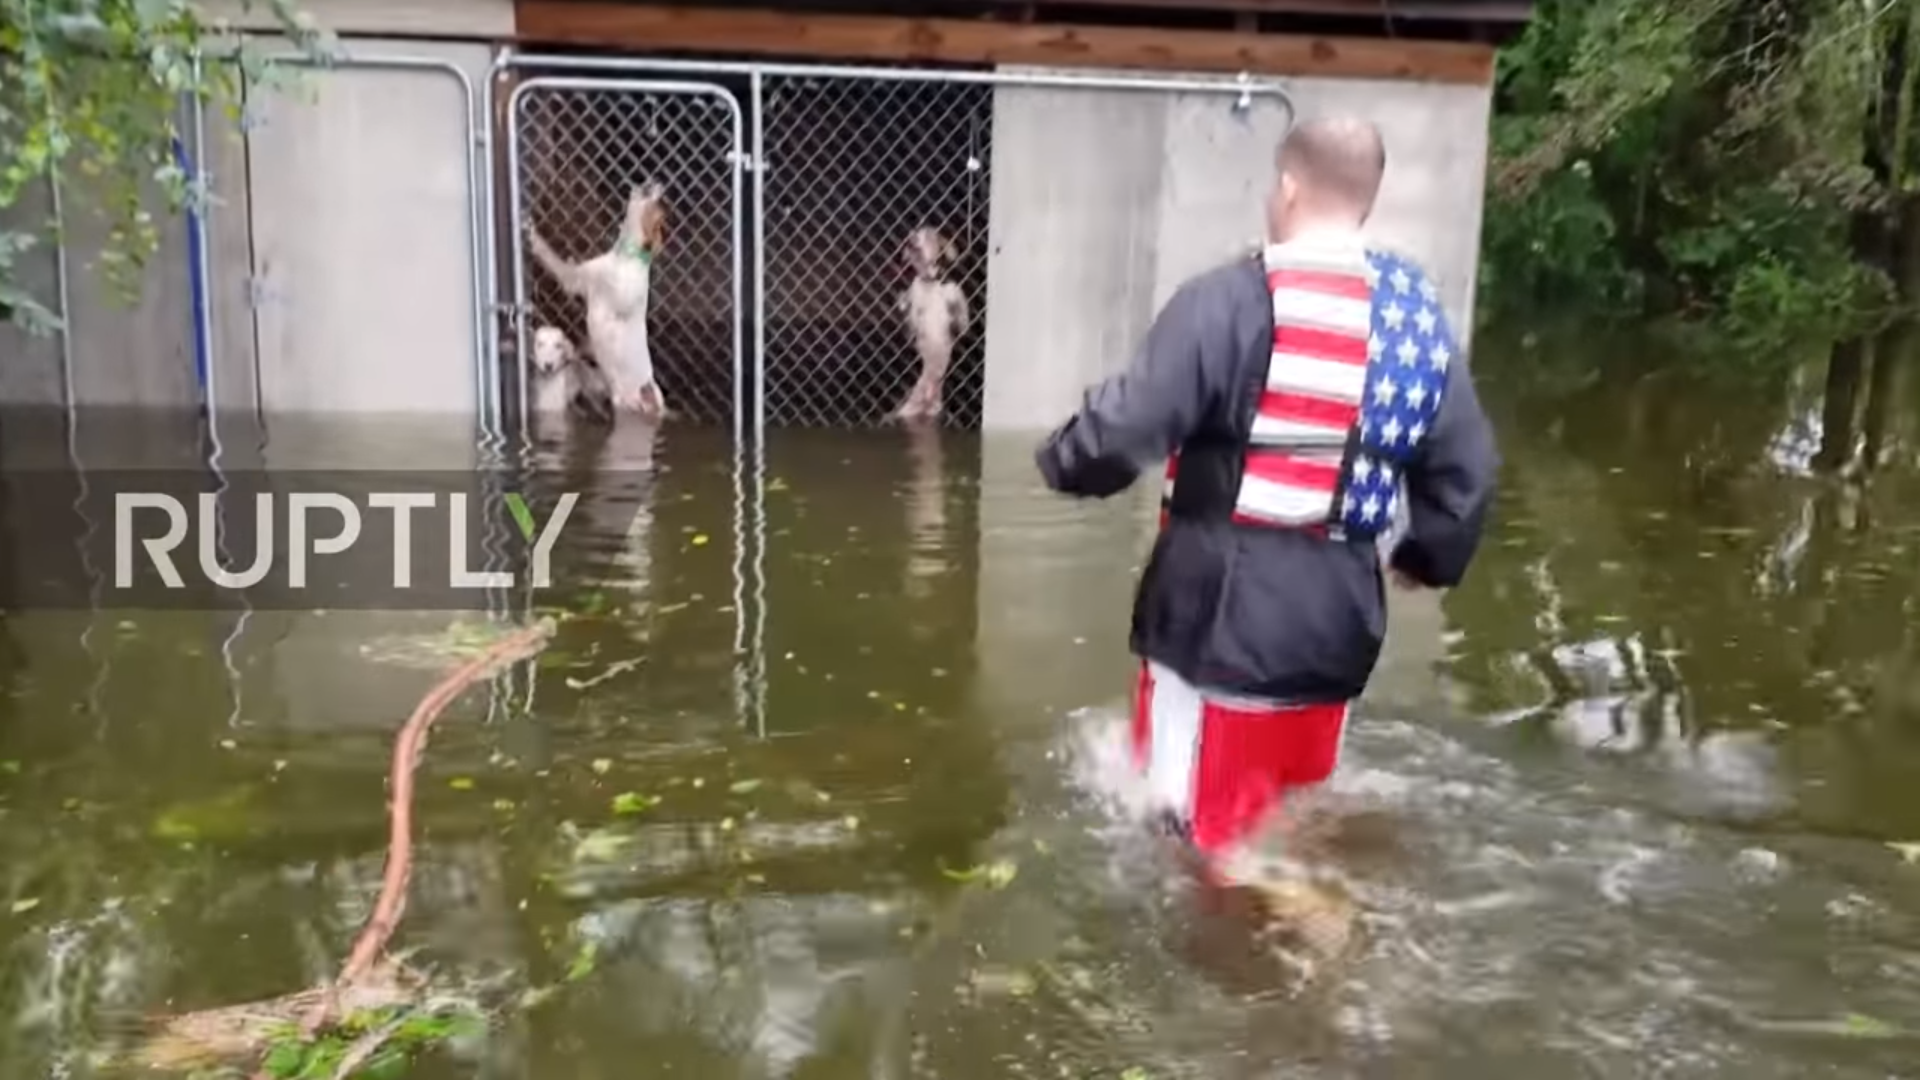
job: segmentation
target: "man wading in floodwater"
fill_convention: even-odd
[[[1477,546],[1498,463],[1493,437],[1432,286],[1417,265],[1366,245],[1361,233],[1381,183],[1386,155],[1376,127],[1342,117],[1298,125],[1279,147],[1277,181],[1267,201],[1267,247],[1259,254],[1188,280],[1160,312],[1131,368],[1088,391],[1083,408],[1042,444],[1035,461],[1053,491],[1105,498],[1126,489],[1149,462],[1168,459],[1160,532],[1134,602],[1130,646],[1141,659],[1132,741],[1155,798],[1217,875],[1221,858],[1250,837],[1288,793],[1324,782],[1336,764],[1351,701],[1362,693],[1379,657],[1386,627],[1381,543],[1404,497],[1407,524],[1384,563],[1402,587],[1450,588],[1460,581]]]

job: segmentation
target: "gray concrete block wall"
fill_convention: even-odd
[[[1154,294],[1156,306],[1164,303],[1185,280],[1257,248],[1264,234],[1264,205],[1272,183],[1272,152],[1289,128],[1290,113],[1286,105],[1272,98],[1251,98],[1246,109],[1239,108],[1236,97],[1196,93],[1162,97],[1168,116],[1168,139],[1159,162],[1165,177]]]
[[[294,93],[250,91],[249,118],[264,123],[247,135],[221,104],[206,110],[205,144],[214,202],[208,216],[211,398],[224,412],[375,411],[473,416],[477,411],[469,216],[479,192],[467,168],[469,102],[452,73],[349,68],[308,74]],[[199,403],[187,218],[164,214],[157,196],[149,200],[160,226],[161,243],[143,271],[138,298],[128,305],[97,269],[107,223],[89,209],[88,192],[70,182],[66,197],[71,375],[75,400],[82,407],[191,408]],[[64,405],[61,342],[0,325],[0,405]],[[351,39],[350,51],[447,59],[461,67],[479,88],[491,61],[489,45]],[[53,307],[59,288],[51,245],[25,256],[26,277]],[[50,217],[49,200],[38,191],[8,211],[10,219],[37,222]]]
[[[154,210],[161,242],[139,277],[138,295],[130,299],[120,294],[102,268],[101,255],[110,226],[88,186],[69,177],[63,191],[67,219],[68,287],[73,309],[68,318],[75,398],[85,406],[183,408],[198,402],[192,297],[193,271],[189,258],[187,218]],[[157,188],[149,190],[145,205],[157,208],[164,204]]]
[[[249,147],[237,115],[245,100],[229,103],[224,100],[208,104],[204,122],[204,150],[212,203],[207,214],[210,326],[208,400],[223,413],[251,416],[259,398],[258,371],[255,359],[254,319],[249,293],[252,256],[252,203],[248,180]]]
[[[69,378],[75,402],[91,407],[184,408],[199,400],[194,364],[190,274],[185,220],[164,214],[157,189],[149,191],[147,201],[159,225],[159,245],[138,275],[138,295],[129,302],[105,275],[100,261],[109,227],[89,185],[68,178],[62,191],[66,237],[68,302],[66,350],[58,336],[36,338],[10,325],[0,325],[0,405],[63,407]],[[58,309],[59,275],[52,231],[41,224],[51,219],[50,189],[42,186],[9,211],[12,219],[41,230],[44,240],[23,259],[24,280],[48,308]]]
[[[1273,154],[1288,125],[1287,109],[1255,98],[1250,110],[1235,109],[1234,96],[1001,87],[995,91],[994,168],[984,427],[1007,430],[1047,428],[1071,413],[1086,386],[1124,367],[1157,310],[1183,281],[1258,244],[1264,230],[1263,203],[1273,179]],[[1449,318],[1463,343],[1470,336],[1491,102],[1490,88],[1373,80],[1283,79],[1299,117],[1355,112],[1380,124],[1388,147],[1389,169],[1369,230],[1375,241],[1419,260],[1434,277]]]
[[[986,426],[1016,427],[1049,424],[1082,387],[1123,360],[1145,328],[1152,313],[1162,191],[1161,161],[1168,117],[1163,101],[1134,91],[1068,91],[1004,87],[995,90],[987,301]]]
[[[4,320],[0,320],[0,404],[58,406],[64,402],[61,343],[57,335],[32,335]],[[37,300],[57,314],[59,310],[57,252],[51,241],[44,241],[17,258],[16,270],[20,284]],[[46,185],[30,186],[15,205],[0,211],[0,228],[40,231],[52,216],[51,189]]]
[[[339,34],[385,35],[406,34],[447,38],[502,39],[512,37],[516,29],[513,0],[301,0],[298,8],[312,16],[316,24]],[[226,19],[235,27],[256,31],[273,31],[279,26],[267,4],[232,0],[212,0],[206,6],[213,15]]]

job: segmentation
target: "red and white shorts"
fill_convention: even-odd
[[[1250,837],[1277,807],[1287,789],[1315,785],[1328,779],[1338,762],[1350,703],[1289,705],[1202,692],[1163,666],[1143,661],[1135,697],[1132,736],[1136,763],[1143,769],[1155,801],[1179,817],[1195,846],[1207,854],[1216,854]]]

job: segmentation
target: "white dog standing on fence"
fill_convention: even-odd
[[[951,362],[955,343],[965,330],[969,320],[968,301],[959,285],[944,278],[956,254],[954,247],[936,228],[922,227],[911,232],[905,246],[906,259],[915,276],[898,301],[921,364],[921,371],[914,387],[894,415],[900,420],[937,418],[942,410],[943,384]]]
[[[662,184],[648,182],[632,189],[623,226],[613,248],[578,265],[560,258],[536,230],[528,228],[528,239],[534,257],[569,294],[584,299],[589,349],[610,383],[614,408],[635,411],[658,420],[667,414],[666,401],[655,374],[648,341],[651,264],[664,239],[667,212]]]

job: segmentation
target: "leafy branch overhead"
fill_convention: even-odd
[[[1532,26],[1500,57],[1485,246],[1490,294],[1496,301],[1601,306],[1619,313],[1711,316],[1748,338],[1776,337],[1788,329],[1847,332],[1892,314],[1896,282],[1913,276],[1898,258],[1913,245],[1898,238],[1920,192],[1920,150],[1912,136],[1920,44],[1920,0],[1540,0]]]
[[[207,206],[211,197],[183,170],[175,145],[190,146],[185,101],[217,104],[237,120],[242,84],[267,87],[284,81],[284,71],[270,62],[262,44],[240,37],[231,23],[193,0],[0,0],[0,313],[34,330],[58,327],[51,297],[37,294],[22,281],[22,255],[54,241],[81,213],[97,216],[106,241],[97,253],[87,252],[123,297],[132,300],[140,271],[159,245],[158,215]],[[330,52],[332,40],[288,0],[240,0],[239,11],[265,8],[282,39],[275,47],[318,61]],[[57,221],[44,194],[58,179],[61,211]]]

